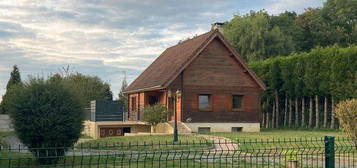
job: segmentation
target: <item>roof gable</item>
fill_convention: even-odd
[[[211,31],[166,49],[157,59],[126,88],[125,92],[128,93],[149,90],[162,89],[167,87],[199,54],[214,38],[218,37],[223,43],[233,54],[238,61],[247,71],[262,89],[264,90],[266,89],[264,83],[257,77],[253,71],[251,71],[239,55],[228,43],[218,31],[218,30]]]
[[[218,37],[215,37],[205,48],[184,70],[183,77],[183,84],[188,87],[190,86],[197,87],[195,86],[230,87],[238,87],[260,88],[260,87],[254,80],[251,76],[236,58],[232,54],[229,50]]]

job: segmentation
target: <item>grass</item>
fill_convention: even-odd
[[[310,138],[322,138],[327,135],[332,136],[341,137],[345,137],[345,134],[340,131],[334,130],[324,130],[302,129],[294,129],[296,130],[290,129],[262,129],[261,132],[247,133],[249,132],[228,133],[210,133],[210,135],[225,137],[233,140],[242,139],[246,140],[267,139],[291,139]]]
[[[206,149],[212,147],[212,143],[205,140],[204,138],[193,135],[180,135],[179,137],[181,144],[177,145],[172,143],[173,135],[148,135],[144,136],[113,137],[87,141],[77,145],[75,151],[81,156],[66,156],[61,158],[56,166],[42,166],[45,167],[93,167],[99,168],[110,167],[237,167],[286,167],[284,160],[291,155],[280,153],[276,157],[281,162],[273,162],[269,163],[264,162],[261,154],[265,152],[271,152],[276,153],[276,150],[248,150],[244,153],[236,153],[236,155],[227,155],[229,158],[224,158],[224,154],[219,158],[212,160],[212,156],[220,156],[220,154],[205,152],[199,150],[195,151],[181,151],[187,149],[193,150],[198,149]],[[265,129],[258,133],[210,133],[210,135],[221,136],[232,139],[242,139],[253,143],[249,145],[254,145],[255,139],[267,139],[290,138],[294,139],[307,138],[316,138],[321,139],[326,135],[330,135],[340,137],[344,137],[343,133],[333,130],[313,130],[269,129]],[[34,157],[30,154],[8,153],[5,151],[0,151],[0,167],[37,167]],[[306,149],[312,144],[306,144],[306,140],[299,144],[293,141],[293,144],[289,143],[286,147],[296,147],[293,145],[303,145],[302,149]],[[277,149],[274,143],[258,143],[255,143],[255,145]],[[323,150],[323,140],[320,147],[313,148],[310,152]],[[248,147],[249,143],[245,144],[240,143],[239,147],[243,150]],[[0,134],[0,137],[12,135],[12,133]],[[303,160],[300,161],[306,161],[306,164],[311,164],[313,161]],[[176,150],[177,154],[173,154],[171,150]],[[314,156],[313,152],[305,156]],[[291,149],[284,152],[294,152]],[[171,153],[170,158],[166,153]],[[81,147],[83,150],[76,151]],[[228,159],[232,158],[234,163]],[[185,142],[195,142],[195,144]],[[95,150],[86,150],[90,148]],[[9,158],[14,159],[9,161]],[[250,153],[248,156],[246,153]]]
[[[179,135],[179,144],[174,144],[172,135],[144,135],[142,136],[131,136],[111,137],[93,140],[87,141],[76,145],[77,148],[100,149],[104,150],[109,149],[109,150],[113,149],[130,150],[176,150],[193,149],[197,149],[208,148],[212,146],[212,143],[201,137],[193,135]]]
[[[319,130],[307,129],[262,129],[261,132],[247,133],[248,132],[228,133],[210,133],[210,135],[228,138],[237,141],[241,150],[251,150],[256,151],[253,149],[271,150],[272,152],[276,151],[291,152],[291,149],[297,150],[304,149],[314,149],[323,150],[324,144],[324,136],[346,137],[344,133],[340,131],[336,130],[331,130],[323,129]],[[348,141],[340,141],[343,143],[351,143]]]
[[[84,134],[82,134],[81,133],[80,138],[85,139],[94,139],[92,137]]]
[[[4,138],[5,137],[15,135],[15,132],[0,132],[0,139]]]
[[[246,160],[232,157],[225,159],[224,158],[220,159],[218,158],[214,160],[205,158],[200,159],[198,158],[184,158],[180,159],[168,158],[169,159],[164,158],[159,155],[144,156],[137,158],[138,157],[122,156],[107,156],[103,155],[101,156],[92,156],[76,157],[70,156],[62,157],[56,164],[52,165],[41,165],[41,166],[37,164],[34,157],[30,157],[16,158],[10,161],[4,160],[2,162],[0,158],[0,167],[6,167],[29,168],[39,168],[37,167],[45,168],[64,167],[81,168],[85,167],[92,168],[110,168],[119,167],[124,168],[143,167],[152,168],[161,167],[172,168],[185,167],[189,168],[200,167],[235,167],[239,165],[243,167],[252,166],[256,166],[256,163],[248,163]],[[264,165],[264,168],[269,166],[268,165]],[[259,167],[263,167],[261,163]],[[233,159],[233,162],[229,161]]]

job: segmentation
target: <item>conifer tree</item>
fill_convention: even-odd
[[[128,85],[126,79],[126,75],[124,72],[124,77],[122,81],[121,89],[118,96],[119,97],[119,101],[121,101],[124,105],[124,109],[126,113],[128,110],[128,99],[126,94],[124,94],[124,91]]]
[[[7,97],[11,94],[11,90],[15,87],[22,84],[21,79],[20,71],[19,70],[16,64],[15,66],[14,64],[13,69],[10,75],[10,78],[6,86],[6,92],[2,98],[2,102],[0,104],[0,114],[7,114],[8,109],[7,111],[8,102]]]

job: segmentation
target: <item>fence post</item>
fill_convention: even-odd
[[[335,153],[334,149],[335,141],[335,137],[333,136],[325,136],[325,167],[328,168],[335,168]]]

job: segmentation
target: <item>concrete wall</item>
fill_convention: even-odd
[[[7,115],[0,115],[0,132],[6,132],[13,131],[12,125],[11,124],[11,120],[9,116]]]
[[[137,133],[146,132],[150,133],[150,125],[148,125],[142,122],[135,122],[127,121],[123,122],[119,121],[99,121],[97,122],[89,121],[88,120],[84,122],[84,128],[82,132],[84,134],[96,139],[100,138],[100,128],[115,128],[130,127],[132,133]]]
[[[201,127],[210,127],[210,132],[232,132],[232,127],[242,127],[242,132],[259,132],[260,130],[260,123],[185,123],[185,125],[189,127],[192,131],[193,132],[198,132],[198,128]]]

